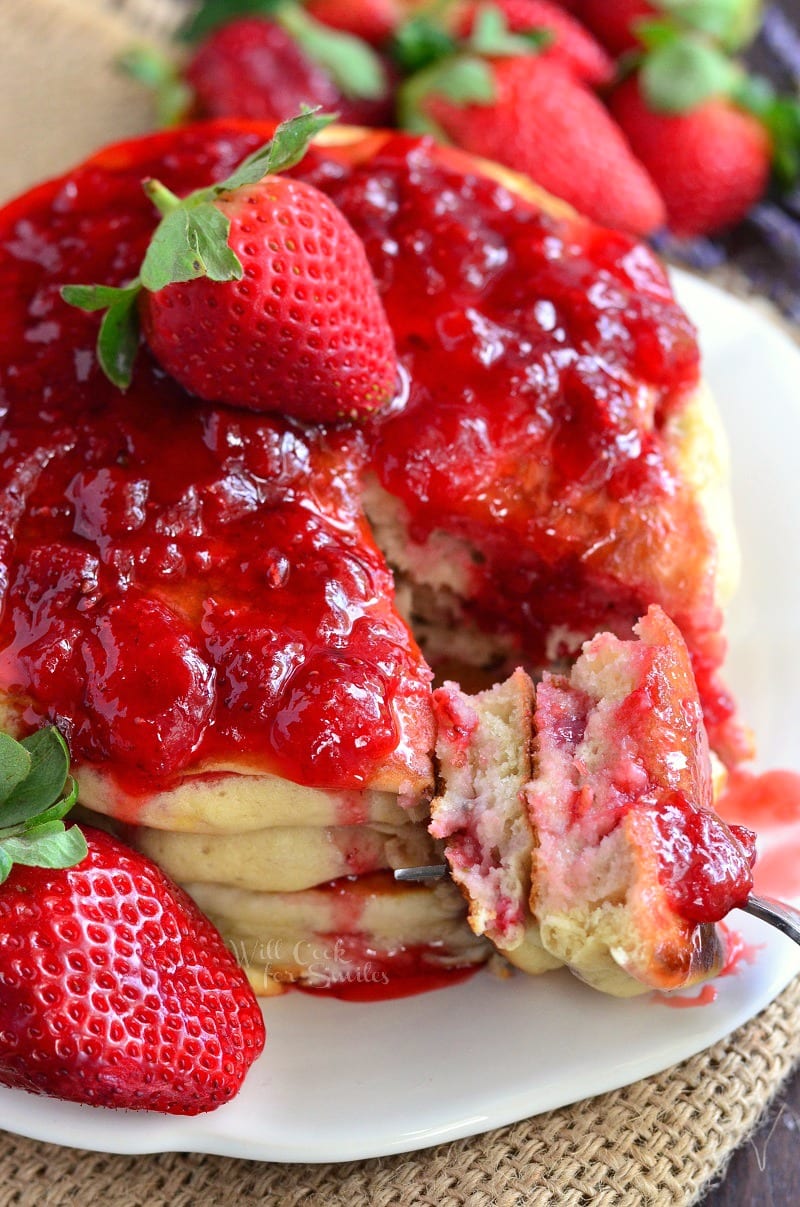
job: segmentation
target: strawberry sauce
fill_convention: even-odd
[[[582,641],[604,628],[629,637],[633,623],[656,601],[679,624],[689,646],[713,743],[735,757],[731,700],[715,679],[725,649],[713,596],[714,543],[663,439],[698,383],[698,351],[693,327],[675,302],[663,269],[648,250],[623,234],[548,216],[494,182],[469,171],[468,161],[452,150],[438,151],[397,136],[359,165],[307,160],[301,171],[341,207],[365,243],[410,381],[409,402],[375,430],[371,462],[383,486],[404,504],[411,541],[421,543],[441,528],[469,544],[468,612],[483,630],[512,635],[526,660],[538,666],[576,655]]]
[[[710,984],[705,984],[695,996],[679,994],[655,994],[651,1000],[656,1003],[672,1009],[682,1009],[704,1007],[712,1004],[718,999],[718,991],[716,987]]]
[[[352,980],[334,981],[323,987],[298,985],[293,987],[314,996],[322,995],[349,1002],[373,1002],[399,999],[450,987],[472,978],[478,971],[480,966],[446,969],[425,968],[423,954],[412,952],[411,957],[419,960],[417,970],[406,968],[393,959],[380,963],[368,961],[365,969],[360,969]]]
[[[663,436],[698,379],[695,336],[651,253],[623,236],[549,218],[431,148],[402,136],[369,138],[361,149],[311,153],[296,171],[331,195],[364,239],[410,384],[408,401],[370,429],[312,427],[194,401],[159,370],[144,348],[124,396],[102,376],[94,357],[98,318],[68,307],[58,294],[64,283],[125,284],[134,276],[157,218],[140,185],[151,174],[180,194],[222,177],[269,135],[268,127],[227,123],[167,133],[109,149],[70,175],[33,191],[0,214],[0,405],[4,419],[0,440],[0,688],[20,701],[30,726],[47,717],[63,726],[76,759],[111,764],[133,787],[169,783],[187,769],[235,757],[309,785],[334,788],[364,786],[399,746],[398,708],[414,714],[428,710],[429,674],[407,629],[393,610],[391,577],[360,512],[360,478],[367,465],[406,507],[415,541],[442,527],[474,546],[470,605],[479,624],[515,633],[528,656],[542,662],[554,626],[583,635],[605,626],[625,634],[649,601],[658,600],[687,636],[711,727],[725,725],[732,706],[713,678],[722,653],[710,578],[711,540],[672,463]]]
[[[660,877],[671,905],[678,914],[692,922],[719,921],[732,909],[745,901],[753,886],[753,866],[756,856],[756,836],[750,829],[736,825],[728,826],[708,809],[694,807],[682,794],[676,793],[658,812],[656,822],[659,833]]]
[[[725,791],[716,805],[720,814],[726,821],[755,826],[758,831],[759,856],[755,867],[754,890],[769,897],[800,902],[800,774],[795,771],[773,770],[759,774],[741,769],[732,773]]]
[[[725,923],[721,923],[721,928],[724,938],[726,955],[724,965],[717,977],[725,977],[738,975],[743,964],[753,965],[758,958],[758,953],[763,950],[764,944],[747,944],[740,933]]]

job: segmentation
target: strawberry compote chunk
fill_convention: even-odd
[[[31,725],[46,717],[63,725],[76,759],[109,764],[134,788],[172,780],[188,768],[239,758],[243,764],[323,788],[358,787],[369,782],[400,742],[397,704],[427,710],[429,672],[391,602],[391,576],[363,521],[357,484],[366,442],[348,429],[316,429],[192,400],[142,351],[130,390],[123,395],[104,378],[95,361],[96,319],[62,302],[58,287],[69,282],[123,283],[134,276],[156,216],[142,192],[141,179],[156,175],[180,193],[226,173],[268,133],[193,132],[126,144],[8,207],[0,218],[0,402],[3,408],[0,441],[0,689],[20,702]]]
[[[662,803],[656,816],[660,839],[661,878],[673,909],[683,917],[692,922],[713,922],[721,920],[732,909],[744,903],[753,886],[753,866],[756,858],[755,833],[743,827],[727,825],[710,810],[695,807],[679,792],[668,801]]]

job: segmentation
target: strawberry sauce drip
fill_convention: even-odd
[[[759,839],[759,857],[755,868],[754,887],[756,892],[767,896],[796,902],[800,900],[800,772],[776,769],[758,774],[739,768],[732,773],[717,808],[726,821],[757,826]]]
[[[441,968],[425,967],[425,957],[429,952],[422,950],[410,952],[408,966],[398,969],[396,961],[369,961],[369,968],[359,979],[357,973],[352,980],[331,981],[331,985],[323,987],[295,985],[299,992],[338,998],[340,1002],[389,1002],[400,997],[415,997],[421,993],[430,993],[438,989],[448,989],[452,985],[460,985],[478,972],[478,967],[458,968]]]
[[[675,793],[669,801],[661,805],[655,817],[660,839],[659,851],[660,867],[659,876],[672,906],[678,914],[692,922],[712,922],[721,920],[729,911],[745,901],[753,886],[753,866],[756,856],[754,833],[744,827],[727,825],[707,809],[694,807],[681,793]]]
[[[720,927],[722,931],[725,945],[725,962],[723,968],[717,975],[723,977],[739,975],[743,964],[753,965],[757,962],[759,952],[763,950],[765,944],[750,944],[745,941],[742,934],[725,923],[721,923]]]
[[[405,997],[457,984],[474,974],[480,966],[473,963],[458,966],[456,958],[440,943],[377,942],[364,929],[364,912],[373,894],[406,896],[410,892],[425,892],[420,887],[395,883],[390,872],[382,872],[346,876],[330,882],[324,888],[330,907],[331,928],[329,933],[317,933],[313,941],[300,945],[295,949],[306,973],[306,983],[291,986],[303,992],[326,995],[349,1001],[372,1001]]]
[[[398,747],[397,702],[428,708],[428,672],[391,602],[391,577],[360,513],[360,475],[367,463],[408,509],[414,539],[442,525],[474,545],[472,608],[481,625],[517,632],[529,656],[540,661],[553,624],[584,634],[606,626],[623,632],[654,598],[677,617],[704,678],[705,705],[724,722],[731,709],[712,679],[721,654],[708,574],[710,539],[668,456],[662,434],[698,378],[694,334],[650,253],[625,237],[547,218],[506,192],[404,136],[377,137],[370,160],[350,151],[312,152],[296,171],[329,193],[363,237],[411,384],[408,402],[370,430],[318,428],[199,403],[166,378],[143,349],[128,394],[120,394],[98,370],[93,351],[98,319],[65,305],[58,292],[65,282],[126,284],[135,274],[156,218],[139,182],[154,175],[179,194],[224,176],[271,132],[256,124],[216,123],[122,144],[8,207],[0,217],[0,405],[5,418],[0,439],[0,687],[23,702],[31,726],[46,717],[63,725],[76,759],[110,763],[135,786],[161,784],[234,751],[246,762],[322,788],[363,786]],[[658,575],[646,550],[658,550]]]
[[[383,955],[369,951],[355,936],[346,936],[344,940],[340,937],[331,941],[345,947],[349,965],[338,978],[331,978],[328,982],[305,985],[298,983],[292,987],[315,996],[322,995],[350,1002],[370,1002],[403,998],[450,987],[471,978],[479,970],[480,964],[461,967],[446,967],[441,964],[441,953],[433,946],[408,947]]]

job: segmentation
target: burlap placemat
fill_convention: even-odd
[[[0,1202],[27,1207],[49,1207],[77,1201],[113,1203],[116,1207],[201,1207],[208,1204],[269,1202],[294,1207],[334,1207],[338,1204],[377,1207],[661,1207],[691,1204],[754,1127],[766,1106],[800,1057],[800,980],[796,982],[762,1014],[721,1043],[657,1077],[493,1132],[411,1155],[334,1165],[280,1165],[188,1154],[124,1157],[63,1149],[6,1135],[0,1166]]]
[[[691,1203],[724,1166],[729,1154],[747,1137],[800,1057],[800,982],[795,982],[761,1015],[710,1050],[661,1074],[626,1088],[480,1136],[412,1155],[338,1165],[282,1166],[201,1155],[169,1154],[144,1157],[119,1157],[59,1148],[6,1134],[0,1162],[0,1202],[27,1207],[45,1207],[78,1201],[112,1203],[121,1207],[186,1207],[224,1202],[272,1202],[289,1205],[361,1204],[444,1207],[516,1207],[521,1204],[608,1207]],[[114,69],[114,58],[135,40],[164,38],[174,27],[184,3],[175,0],[0,0],[0,78],[5,98],[0,113],[0,199],[61,170],[102,143],[151,128],[152,114],[143,92]]]

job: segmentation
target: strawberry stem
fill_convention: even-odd
[[[161,182],[153,178],[148,178],[143,183],[143,190],[162,216],[166,216],[182,204],[181,199],[164,186]]]

